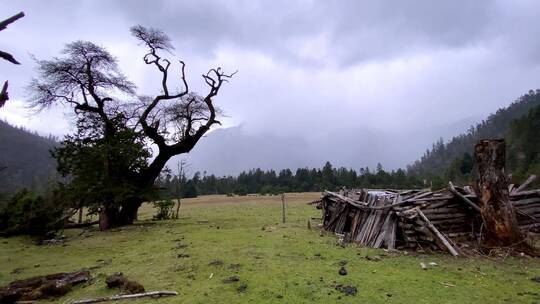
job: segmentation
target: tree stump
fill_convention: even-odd
[[[521,243],[524,239],[519,229],[514,209],[509,199],[508,178],[505,172],[505,143],[504,139],[489,139],[485,140],[480,140],[475,147],[475,157],[478,168],[479,178],[477,182],[477,194],[480,199],[480,208],[484,226],[483,229],[484,233],[483,245],[487,247],[506,247],[515,246]]]

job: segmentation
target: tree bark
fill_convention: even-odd
[[[475,147],[475,157],[478,167],[479,178],[477,182],[477,194],[480,199],[480,209],[484,225],[483,229],[485,233],[483,244],[487,247],[504,247],[515,246],[521,243],[524,239],[519,229],[514,209],[509,199],[508,180],[505,170],[505,143],[504,139],[490,139],[486,140],[480,140]]]
[[[121,206],[116,206],[102,207],[99,217],[99,224],[100,230],[104,231],[113,228],[125,225],[132,225],[137,218],[138,210],[144,201],[144,199],[142,198],[137,197],[126,200]]]
[[[119,225],[131,225],[137,218],[138,210],[139,208],[142,204],[144,200],[143,198],[131,198],[126,201],[121,207],[119,215],[118,224]]]
[[[100,211],[99,216],[99,227],[101,231],[105,231],[115,227],[119,225],[118,220],[119,208],[112,206],[103,206]]]

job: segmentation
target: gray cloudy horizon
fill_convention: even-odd
[[[0,49],[12,53],[23,64],[19,67],[0,62],[0,80],[9,79],[11,100],[0,113],[0,118],[43,134],[63,135],[70,131],[69,118],[61,108],[33,116],[25,109],[25,87],[34,75],[31,54],[43,60],[58,55],[65,44],[75,40],[89,40],[105,47],[118,58],[123,72],[138,85],[140,94],[157,93],[155,73],[141,62],[144,51],[129,34],[129,27],[137,24],[162,29],[170,36],[176,49],[173,57],[186,61],[191,87],[203,94],[205,88],[200,75],[212,67],[222,66],[226,71],[240,70],[229,85],[224,87],[215,101],[226,113],[223,131],[211,133],[187,157],[197,170],[226,174],[233,173],[256,166],[277,169],[286,167],[321,166],[324,160],[355,169],[381,161],[388,168],[402,167],[415,160],[439,137],[450,138],[532,89],[540,88],[540,4],[533,0],[503,1],[336,1],[175,1],[169,0],[147,1],[62,1],[2,1],[0,5],[1,19],[23,10],[27,15],[0,33]],[[236,132],[229,141],[213,138],[227,133]],[[274,143],[259,151],[265,137]],[[228,154],[228,162],[219,160]]]

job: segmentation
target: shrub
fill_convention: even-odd
[[[155,208],[158,210],[157,214],[152,218],[155,220],[163,220],[172,218],[174,214],[173,208],[174,208],[175,203],[173,200],[169,199],[165,199],[165,200],[154,201],[153,203]]]
[[[64,209],[61,202],[56,199],[54,194],[44,196],[24,189],[14,194],[10,199],[0,204],[0,231],[7,235],[26,234],[43,236],[50,232],[56,231],[62,228],[64,223],[63,219]]]

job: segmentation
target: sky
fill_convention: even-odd
[[[22,64],[17,66],[0,61],[0,80],[9,79],[11,100],[0,113],[0,118],[43,134],[63,135],[73,131],[69,110],[57,108],[37,114],[24,108],[28,94],[24,88],[35,75],[35,65],[32,58],[45,59],[57,56],[66,43],[76,40],[89,40],[105,47],[119,59],[121,70],[139,86],[138,93],[151,95],[158,93],[157,75],[141,61],[145,51],[129,33],[129,27],[138,24],[163,30],[171,37],[176,50],[169,57],[186,61],[189,85],[203,95],[207,90],[200,75],[210,68],[220,66],[226,71],[239,71],[214,101],[224,111],[223,130],[211,133],[187,156],[196,170],[227,174],[254,167],[273,168],[311,166],[321,166],[325,160],[348,167],[374,166],[379,161],[389,168],[402,167],[416,159],[440,137],[448,139],[500,108],[506,106],[530,89],[540,88],[540,4],[535,0],[491,1],[446,1],[414,0],[342,1],[274,0],[178,1],[168,0],[140,1],[83,0],[15,1],[0,0],[0,11],[5,18],[23,10],[27,15],[0,33],[0,50],[11,52]],[[224,155],[229,155],[229,161],[223,161]]]

